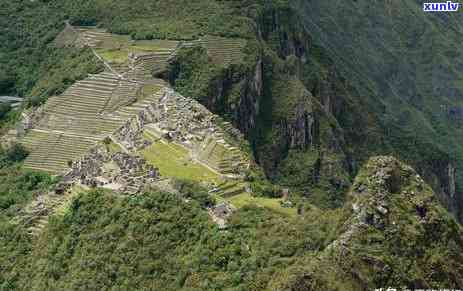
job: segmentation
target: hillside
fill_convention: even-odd
[[[462,153],[461,111],[463,99],[461,50],[463,23],[461,14],[425,14],[419,1],[304,1],[272,0],[184,1],[110,0],[59,1],[11,1],[0,4],[0,96],[11,96],[0,100],[0,290],[366,290],[389,287],[416,289],[463,288],[463,234]]]
[[[379,156],[370,159],[360,171],[355,180],[351,191],[348,195],[349,199],[348,207],[352,209],[338,237],[328,245],[321,252],[300,258],[296,264],[283,272],[270,286],[272,290],[367,290],[383,286],[393,286],[397,288],[426,289],[442,286],[452,286],[457,287],[463,284],[461,274],[463,266],[461,263],[462,227],[454,221],[438,203],[430,188],[414,170],[391,157]]]
[[[67,211],[53,216],[48,226],[37,239],[32,239],[21,225],[2,223],[2,262],[1,276],[2,288],[25,290],[68,290],[81,289],[92,290],[109,288],[162,290],[215,290],[219,289],[248,290],[363,290],[381,286],[406,286],[410,288],[458,288],[463,283],[460,275],[463,269],[461,254],[463,247],[461,237],[463,230],[438,203],[432,191],[411,168],[390,157],[377,157],[370,160],[356,179],[347,205],[335,211],[323,211],[309,206],[297,219],[277,214],[265,208],[250,206],[235,212],[231,218],[227,232],[220,231],[208,218],[207,213],[202,210],[207,193],[198,188],[188,202],[175,195],[157,192],[135,196],[119,196],[103,190],[77,194]]]

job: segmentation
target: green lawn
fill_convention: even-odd
[[[244,193],[232,197],[226,200],[236,207],[240,208],[247,205],[255,205],[260,207],[264,207],[276,212],[287,216],[294,217],[298,214],[296,208],[286,208],[282,207],[280,203],[283,199],[270,198],[260,197],[256,197],[250,196],[252,195],[248,193]]]
[[[142,41],[137,41],[129,47],[129,50],[136,52],[152,51],[167,50],[173,49],[177,46],[178,42],[177,41],[161,40],[140,40]]]
[[[139,102],[140,101],[143,100],[148,97],[154,94],[160,90],[161,88],[159,85],[155,84],[145,84],[141,89],[137,97]]]
[[[162,176],[171,178],[186,179],[201,182],[212,182],[218,184],[221,182],[219,175],[202,165],[191,161],[188,150],[174,143],[169,143],[160,139],[157,139],[145,132],[145,137],[155,141],[152,145],[141,152],[141,153],[146,160],[159,168]],[[243,193],[229,198],[223,198],[218,195],[214,195],[218,202],[227,201],[238,208],[248,205],[255,205],[269,209],[283,215],[293,217],[297,215],[295,208],[283,208],[280,203],[282,199],[259,197],[254,197],[247,193]]]
[[[174,41],[162,40],[153,40],[135,41],[131,40],[128,36],[112,34],[111,37],[102,42],[95,50],[99,55],[109,62],[118,63],[124,63],[128,61],[128,57],[130,53],[164,52],[173,49],[177,46],[178,42]]]
[[[109,62],[116,63],[124,63],[129,60],[128,59],[128,51],[124,50],[120,50],[116,49],[117,50],[112,50],[96,49],[97,53],[104,59]]]
[[[219,182],[219,175],[202,165],[191,160],[188,150],[179,145],[172,143],[168,143],[164,141],[156,141],[155,143],[141,152],[144,158],[149,162],[159,168],[161,175],[172,178],[185,179],[201,182]]]

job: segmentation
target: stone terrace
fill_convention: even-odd
[[[223,130],[231,124],[221,121],[219,117],[213,114],[202,105],[193,99],[186,98],[169,88],[165,88],[165,93],[157,96],[158,100],[153,100],[152,106],[147,111],[148,118],[144,129],[153,136],[170,139],[190,150],[194,158],[220,173],[229,175],[238,174],[248,167],[249,160],[243,152],[236,146],[231,145],[229,141],[234,140],[238,141],[243,138],[240,133],[235,130]]]
[[[68,169],[68,162],[74,160],[82,155],[98,142],[102,140],[123,125],[126,120],[122,118],[109,115],[106,111],[108,106],[117,107],[118,104],[130,103],[136,100],[136,94],[140,85],[136,83],[127,81],[119,78],[116,75],[106,72],[95,75],[91,75],[87,78],[74,84],[60,96],[51,97],[43,108],[43,116],[34,127],[26,136],[23,142],[31,152],[24,164],[27,168],[44,170],[55,173]]]
[[[201,46],[205,48],[209,57],[211,58],[214,63],[221,65],[225,67],[233,64],[240,63],[243,59],[243,50],[246,45],[246,40],[242,39],[234,38],[227,38],[212,36],[207,36],[199,40],[188,42],[181,43],[183,47]]]
[[[113,35],[101,29],[74,27],[67,26],[67,30],[77,34],[74,44],[91,47],[99,59],[105,62],[108,71],[93,75],[75,83],[60,96],[51,97],[41,109],[41,117],[33,125],[22,142],[31,152],[25,162],[26,168],[46,171],[57,174],[66,172],[72,162],[78,160],[97,144],[109,136],[127,150],[137,150],[136,142],[144,130],[156,136],[172,140],[190,150],[194,158],[220,173],[230,175],[237,174],[248,165],[247,158],[237,147],[230,144],[230,132],[235,135],[236,140],[241,139],[231,125],[222,121],[193,99],[186,98],[174,92],[164,81],[151,77],[152,72],[164,70],[169,60],[180,46],[178,42],[170,41],[133,41],[127,36]],[[244,44],[241,40],[208,37],[195,43],[204,45],[215,59],[225,64],[238,60]],[[147,87],[151,88],[147,94],[142,91]],[[119,65],[113,68],[114,63]]]
[[[58,133],[32,129],[22,141],[23,145],[30,151],[30,155],[27,158],[24,165],[26,168],[45,171],[53,173],[58,173],[68,169],[68,162],[74,160],[76,157],[84,155],[91,147],[95,145],[95,140],[82,136],[65,135],[64,133]]]
[[[152,78],[152,72],[157,72],[165,70],[169,59],[174,55],[179,44],[178,42],[165,40],[141,41],[134,41],[125,36],[111,34],[102,29],[83,27],[76,27],[75,29],[79,35],[76,42],[77,45],[85,45],[95,50],[111,67],[114,71],[128,79],[142,81]]]

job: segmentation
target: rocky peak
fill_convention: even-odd
[[[345,231],[326,250],[324,259],[332,259],[342,255],[345,261],[351,262],[348,267],[350,276],[361,286],[394,286],[406,286],[410,288],[428,288],[435,287],[437,281],[447,278],[446,286],[461,286],[463,282],[460,276],[455,275],[462,272],[461,266],[454,269],[441,266],[452,265],[460,260],[463,247],[462,228],[440,205],[433,191],[411,167],[390,156],[379,156],[370,159],[359,173],[351,189],[349,196],[351,200],[348,204],[352,209],[352,217],[345,222]],[[441,265],[434,270],[431,266],[435,265],[437,260]],[[405,265],[410,266],[407,270],[402,269]],[[442,248],[450,250],[442,253]],[[381,252],[380,257],[374,254]]]
[[[421,177],[409,166],[402,163],[393,157],[389,156],[379,156],[370,159],[359,174],[353,186],[353,190],[350,194],[352,198],[352,207],[358,218],[359,222],[372,225],[380,229],[384,228],[386,223],[390,222],[389,218],[393,219],[393,217],[389,217],[391,207],[399,206],[394,204],[399,199],[404,202],[402,206],[408,206],[416,209],[416,214],[418,219],[424,219],[425,212],[418,210],[436,201],[430,188],[425,183]]]

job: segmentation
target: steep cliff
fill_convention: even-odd
[[[292,1],[292,7],[299,16],[300,24],[331,61],[332,65],[323,79],[332,84],[345,84],[346,91],[332,90],[334,86],[323,86],[329,92],[321,90],[319,95],[324,101],[326,95],[330,96],[329,100],[345,100],[337,103],[340,107],[334,106],[335,116],[346,131],[346,140],[355,147],[354,160],[365,160],[355,153],[365,138],[370,142],[376,138],[379,142],[366,146],[365,156],[375,153],[391,153],[412,164],[435,189],[444,205],[461,219],[461,204],[463,199],[459,185],[461,181],[460,167],[461,161],[461,131],[460,122],[451,112],[460,107],[463,94],[459,72],[462,68],[461,53],[458,49],[463,30],[461,14],[427,14],[422,12],[421,3],[416,1],[383,1],[373,4],[368,1],[337,3],[333,1]],[[358,109],[344,113],[338,109],[346,106],[347,102],[352,104]],[[363,131],[349,123],[345,120],[361,121]],[[354,130],[363,134],[357,135]]]
[[[334,194],[341,201],[349,182],[368,157],[375,154],[393,154],[412,164],[434,188],[443,204],[459,218],[463,199],[458,186],[459,176],[460,150],[448,136],[449,132],[458,133],[459,129],[448,121],[448,115],[438,111],[441,105],[449,102],[448,96],[451,92],[453,103],[458,102],[459,87],[453,85],[458,75],[450,74],[451,68],[440,68],[434,60],[429,69],[424,63],[430,56],[425,47],[396,43],[401,39],[413,39],[421,35],[419,42],[435,39],[437,34],[425,31],[435,29],[443,31],[442,20],[431,18],[412,22],[406,15],[417,13],[418,5],[408,2],[398,18],[387,18],[387,14],[398,9],[398,5],[382,3],[375,8],[361,1],[348,8],[348,4],[340,5],[369,24],[377,15],[381,15],[373,27],[359,29],[359,21],[350,20],[349,14],[333,7],[334,3],[270,1],[265,4],[242,8],[255,23],[255,39],[245,52],[248,57],[245,71],[242,65],[219,70],[201,79],[204,84],[203,101],[210,109],[227,117],[246,134],[252,145],[257,160],[264,168],[268,176],[278,183],[310,196],[316,196],[320,189]],[[438,56],[443,61],[453,59],[455,33],[448,32],[450,40],[437,45],[450,53]],[[447,91],[438,90],[432,70],[446,74]],[[408,50],[423,54],[422,58],[403,58],[401,52]],[[193,78],[183,78],[174,77],[184,83],[199,81]],[[383,40],[374,42],[377,31],[385,34]],[[342,26],[330,21],[330,15],[335,15]],[[418,24],[425,23],[424,34],[420,34]],[[409,29],[400,31],[394,29],[409,25]],[[388,53],[381,48],[398,48]],[[430,79],[435,84],[434,89],[428,87]],[[422,69],[423,74],[409,73]],[[388,28],[394,32],[386,34]],[[206,57],[203,64],[209,63]]]

